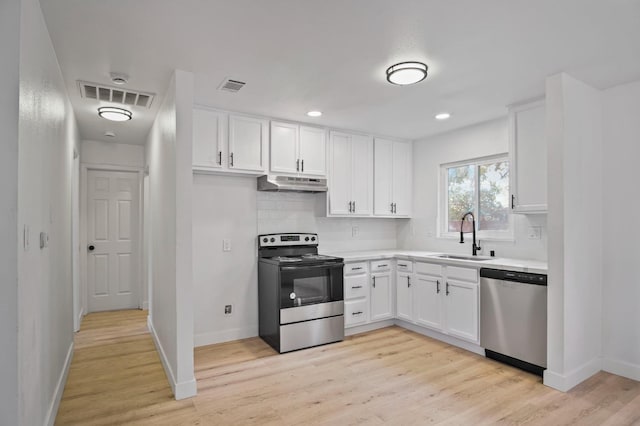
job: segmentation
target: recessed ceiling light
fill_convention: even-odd
[[[103,118],[113,121],[127,121],[132,119],[132,112],[125,109],[114,107],[99,107],[98,110],[98,115]]]
[[[123,85],[127,83],[128,81],[128,75],[120,73],[110,73],[111,81],[115,84],[119,85]]]
[[[307,112],[307,115],[310,117],[318,117],[322,116],[322,112],[320,111],[314,111],[316,110]]]
[[[423,80],[427,77],[427,70],[428,68],[426,64],[419,62],[409,61],[407,62],[403,62],[390,66],[386,71],[387,80],[392,84],[401,85],[409,85],[417,83]]]
[[[435,119],[440,120],[445,120],[450,118],[452,114],[444,112],[446,113],[440,113],[436,115],[435,114]]]
[[[115,132],[111,131],[106,131],[104,134],[104,136],[109,137],[114,137],[116,136]]]

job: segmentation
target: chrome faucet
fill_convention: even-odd
[[[480,246],[476,244],[476,235],[475,218],[472,212],[468,212],[463,215],[461,220],[460,237],[460,244],[464,243],[463,226],[465,220],[467,216],[471,216],[472,220],[472,232],[473,236],[472,251],[472,255],[475,256],[477,255],[477,251],[481,250]]]

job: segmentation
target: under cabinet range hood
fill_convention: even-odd
[[[322,178],[314,178],[296,177],[269,175],[264,175],[257,178],[257,189],[260,191],[266,191],[299,192],[314,193],[327,192],[327,180]]]

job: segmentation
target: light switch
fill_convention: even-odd
[[[223,239],[223,251],[226,252],[230,252],[231,250],[231,243],[230,239]]]

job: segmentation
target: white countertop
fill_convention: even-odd
[[[532,260],[504,258],[497,257],[484,261],[476,261],[453,259],[446,259],[437,257],[437,255],[445,254],[441,252],[415,251],[396,249],[384,250],[352,251],[344,252],[328,252],[322,251],[321,254],[329,255],[344,258],[345,262],[363,261],[370,260],[390,258],[397,258],[406,259],[414,261],[428,261],[436,263],[460,266],[475,267],[479,268],[484,267],[534,273],[547,274],[547,262]]]

